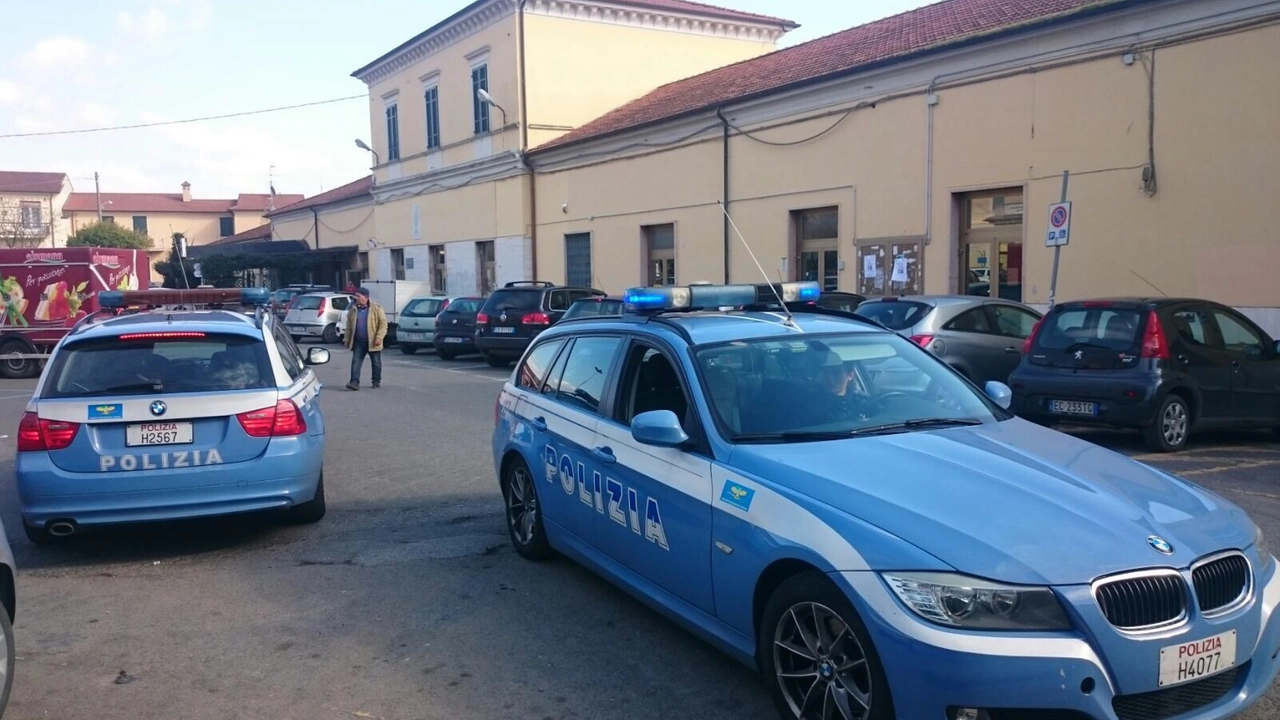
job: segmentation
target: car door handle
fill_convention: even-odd
[[[593,453],[600,461],[611,464],[616,462],[617,459],[612,450],[608,447],[598,447],[593,449]]]
[[[1020,352],[1019,348],[1015,346],[1009,346],[1004,349],[1004,352],[1011,354],[1016,354]]]
[[[538,417],[529,421],[529,423],[534,430],[541,432],[547,430],[548,426],[544,418],[542,417]]]

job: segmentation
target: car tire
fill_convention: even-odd
[[[407,355],[411,355],[416,353],[418,349],[418,346],[404,343],[400,343],[399,347],[402,353]]]
[[[437,356],[442,360],[447,361],[451,361],[457,357],[457,353],[451,350],[447,350],[437,349]]]
[[[322,334],[322,341],[328,344],[336,344],[339,340],[339,336],[336,323],[334,324],[330,324],[325,327]]]
[[[1180,396],[1171,394],[1166,396],[1158,405],[1153,422],[1142,429],[1145,442],[1150,450],[1166,453],[1177,452],[1185,447],[1191,428],[1191,413],[1186,401]]]
[[[5,646],[3,652],[5,662],[3,676],[0,681],[3,685],[0,691],[0,717],[4,714],[11,696],[15,672],[16,656],[15,638],[11,620],[7,610],[0,606],[0,628]]]
[[[845,699],[852,713],[844,716],[862,717],[868,720],[889,720],[895,716],[888,684],[881,662],[864,624],[850,601],[836,585],[820,572],[812,571],[793,576],[778,587],[766,603],[757,638],[758,665],[780,716],[800,720],[823,717],[822,701]],[[811,665],[813,682],[808,683],[806,677],[781,677],[780,673],[793,675],[807,672]],[[829,630],[825,639],[815,631],[819,622]],[[799,653],[784,648],[795,643]],[[842,717],[839,707],[832,717]],[[805,708],[806,697],[812,705]],[[807,690],[821,693],[815,696]]]
[[[488,365],[493,368],[500,369],[508,367],[510,362],[508,359],[490,355],[486,355],[485,359]]]
[[[324,517],[327,509],[326,505],[323,470],[322,470],[313,500],[296,505],[289,510],[290,518],[293,522],[300,524],[309,524],[316,523]]]
[[[0,377],[8,379],[23,379],[36,376],[39,372],[39,361],[30,359],[22,360],[6,360],[0,357]],[[12,353],[33,353],[34,349],[27,343],[20,339],[10,339],[0,345],[0,356]]]
[[[534,561],[545,561],[554,555],[546,537],[536,485],[532,474],[523,460],[518,459],[509,463],[503,474],[501,487],[504,504],[504,515],[513,547],[523,558]]]

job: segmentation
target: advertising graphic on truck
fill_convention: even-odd
[[[150,286],[148,257],[145,251],[127,249],[78,247],[43,249],[0,249],[0,349],[0,376],[7,378],[31,377],[38,374],[43,359],[78,321],[97,310],[97,293],[108,290],[136,290]]]

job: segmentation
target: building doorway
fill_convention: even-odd
[[[793,228],[797,265],[795,275],[795,280],[819,282],[823,290],[833,291],[838,289],[839,273],[839,223],[838,208],[828,207],[793,212]]]
[[[961,264],[958,293],[986,297],[996,297],[1017,302],[1023,302],[1024,263],[1023,258],[1023,190],[1018,187],[972,193],[960,196],[961,207],[960,254]]]
[[[496,282],[496,261],[494,241],[480,241],[475,244],[477,257],[476,261],[478,273],[478,290],[481,295],[486,296],[493,292]]]

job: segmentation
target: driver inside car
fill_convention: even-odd
[[[867,394],[855,370],[845,364],[841,357],[832,350],[815,350],[818,355],[815,379],[818,389],[814,404],[814,409],[822,422],[831,422],[849,418],[856,418],[864,416]]]

